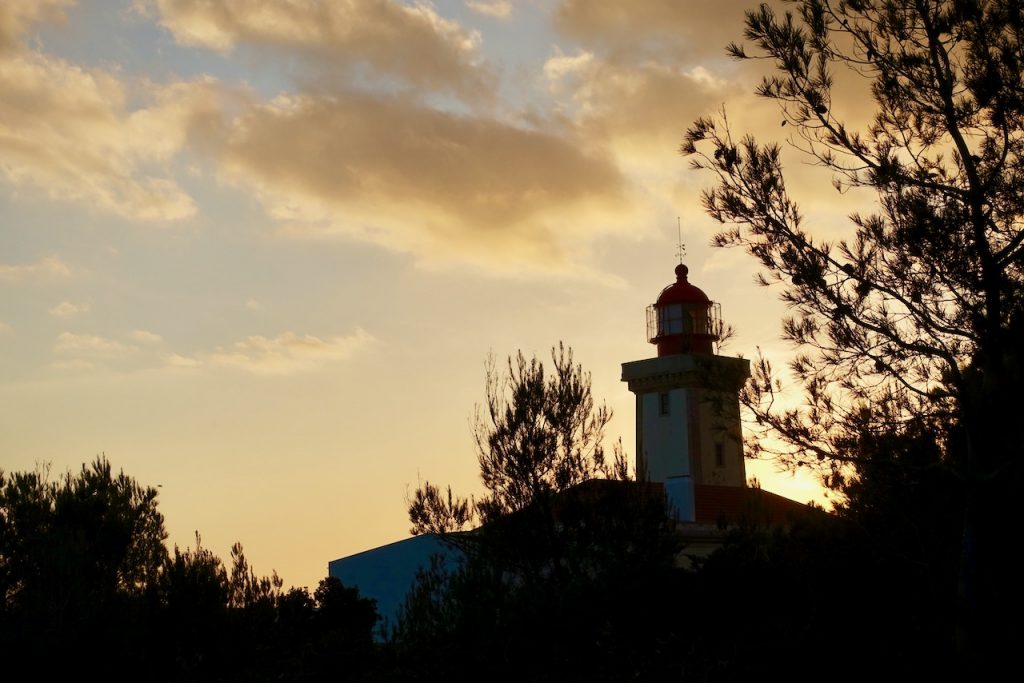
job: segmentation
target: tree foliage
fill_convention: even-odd
[[[797,205],[785,188],[779,145],[760,146],[751,136],[735,142],[724,120],[700,119],[689,129],[683,148],[697,167],[714,171],[720,184],[705,194],[705,206],[714,218],[733,226],[715,236],[717,245],[746,247],[764,266],[763,282],[783,285],[783,299],[795,312],[784,325],[785,336],[805,350],[792,365],[807,390],[809,410],[759,413],[788,438],[795,459],[853,457],[833,442],[840,425],[864,418],[863,405],[886,403],[886,409],[870,415],[878,426],[918,417],[963,418],[974,442],[986,440],[973,425],[987,422],[978,404],[991,404],[996,392],[977,390],[1001,385],[1019,347],[1024,230],[1020,189],[1024,165],[1024,85],[1021,81],[1023,19],[1015,2],[833,2],[810,0],[798,3],[798,14],[778,17],[766,6],[748,15],[746,36],[777,69],[757,91],[780,104],[783,120],[795,131],[793,142],[831,172],[840,191],[863,186],[878,192],[878,211],[852,215],[853,236],[834,243],[817,240],[805,229]],[[836,69],[858,74],[866,80],[878,110],[865,131],[855,130],[833,106]],[[764,364],[746,397],[751,405],[764,406],[775,389]],[[750,58],[741,46],[732,45],[735,57]],[[991,474],[996,463],[986,462],[979,473]]]
[[[493,357],[488,358],[485,385],[486,401],[483,407],[478,406],[472,424],[481,478],[486,492],[479,500],[455,496],[449,486],[445,492],[428,481],[416,490],[408,507],[413,533],[452,533],[474,524],[493,521],[546,500],[552,495],[595,477],[629,478],[622,449],[617,446],[611,459],[606,456],[603,433],[613,414],[605,405],[596,404],[591,391],[590,375],[574,362],[572,350],[560,344],[552,353],[552,371],[547,373],[543,363],[535,356],[528,361],[521,352],[507,358],[504,371],[500,371]]]
[[[163,515],[157,509],[157,489],[141,485],[123,472],[115,473],[104,457],[53,480],[45,466],[29,472],[0,473],[0,649],[5,657],[5,671],[15,676],[22,671],[46,678],[80,674],[83,661],[91,672],[105,679],[190,680],[249,680],[362,676],[375,652],[371,636],[377,617],[375,605],[333,579],[324,579],[312,597],[304,587],[284,591],[278,575],[259,576],[248,562],[240,543],[232,546],[230,569],[196,537],[195,547],[166,552]]]
[[[553,351],[551,372],[536,358],[528,360],[520,353],[508,359],[501,374],[492,358],[486,367],[486,400],[472,424],[484,494],[479,500],[462,498],[429,483],[421,486],[408,507],[414,533],[438,532],[459,550],[456,568],[437,560],[422,571],[405,603],[393,636],[401,662],[415,662],[434,677],[461,679],[485,666],[494,680],[620,680],[637,676],[655,679],[674,669],[675,657],[650,657],[658,645],[673,642],[677,633],[667,626],[668,613],[651,616],[649,605],[669,593],[680,543],[668,518],[662,489],[630,481],[621,448],[607,458],[602,441],[611,412],[593,399],[589,376],[573,359],[572,352],[561,345]],[[416,681],[416,671],[402,671],[402,676]],[[473,522],[480,527],[455,535]]]
[[[59,622],[76,620],[90,610],[109,609],[119,597],[140,596],[153,584],[166,558],[164,521],[156,506],[157,489],[142,486],[121,471],[114,476],[110,463],[101,456],[74,476],[70,471],[54,482],[45,466],[29,472],[0,473],[0,570],[5,610],[32,614]]]
[[[828,482],[841,487],[850,478],[879,465],[871,442],[917,434],[933,434],[930,462],[889,462],[902,468],[944,468],[959,482],[963,544],[960,574],[961,645],[980,621],[975,600],[986,592],[989,608],[1008,584],[1001,568],[1001,533],[1017,516],[1006,502],[1020,484],[1024,452],[1013,424],[1024,403],[1019,390],[1024,332],[1024,78],[1024,16],[1017,0],[800,0],[783,16],[764,5],[747,15],[745,37],[757,51],[735,44],[728,49],[735,58],[766,60],[774,69],[756,92],[778,104],[792,144],[832,174],[836,190],[867,189],[877,193],[875,210],[853,213],[851,235],[834,242],[813,237],[784,181],[781,147],[746,136],[735,140],[726,117],[698,119],[687,133],[682,149],[696,167],[714,173],[718,184],[703,196],[709,214],[727,226],[714,240],[717,245],[745,247],[763,266],[761,283],[781,287],[782,299],[794,312],[784,323],[784,336],[800,348],[790,368],[804,389],[804,405],[780,408],[776,398],[782,384],[767,359],[761,357],[742,397],[764,431],[782,437],[781,458],[792,466],[824,464]],[[876,111],[864,127],[844,119],[837,82],[865,85]]]

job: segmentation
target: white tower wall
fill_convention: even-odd
[[[642,453],[647,479],[654,481],[664,481],[671,477],[691,476],[688,421],[684,418],[687,413],[688,390],[683,387],[661,392],[650,392],[637,395],[637,413],[641,421],[639,433],[643,435]],[[673,458],[673,454],[683,456]]]
[[[651,481],[664,483],[667,489],[678,488],[696,485],[746,486],[738,398],[738,391],[749,374],[749,360],[706,354],[676,354],[622,364],[622,378],[637,397],[637,452],[638,475]],[[684,478],[687,484],[681,484],[677,478]]]

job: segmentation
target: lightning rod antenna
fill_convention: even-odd
[[[686,249],[685,245],[682,240],[681,231],[681,218],[677,215],[677,227],[678,247],[677,254],[679,259],[679,263],[682,264],[683,262],[683,258],[686,254]]]

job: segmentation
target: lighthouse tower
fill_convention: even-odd
[[[657,347],[657,357],[624,363],[622,367],[622,379],[636,396],[637,478],[664,484],[672,513],[681,521],[714,522],[703,518],[701,499],[719,499],[722,487],[743,488],[746,484],[739,411],[738,392],[750,374],[749,360],[716,355],[713,348],[722,330],[719,305],[711,301],[703,291],[688,282],[688,267],[680,263],[675,269],[676,281],[662,291],[656,302],[647,308],[647,340]]]

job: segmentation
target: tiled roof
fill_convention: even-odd
[[[799,518],[822,513],[819,509],[810,507],[779,495],[757,488],[707,485],[695,485],[695,522],[713,524],[733,524],[744,522],[785,525]]]
[[[759,488],[709,485],[696,485],[694,489],[695,505],[695,522],[700,524],[723,525],[734,525],[742,522],[787,525],[796,519],[824,513],[820,510]],[[579,484],[556,495],[553,504],[553,514],[558,517],[566,503],[591,503],[632,492],[661,498],[665,495],[663,485],[658,482],[628,482],[593,479]]]

